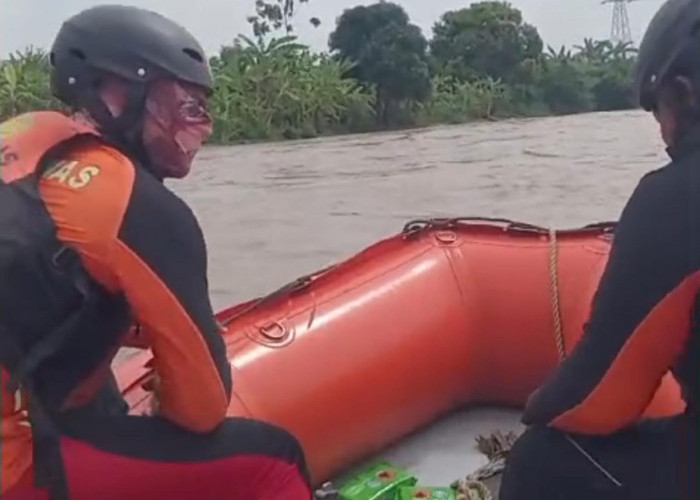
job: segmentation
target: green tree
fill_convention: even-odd
[[[338,123],[352,129],[351,120],[370,115],[370,97],[352,80],[342,77],[349,68],[347,63],[341,63],[324,54],[314,54],[304,45],[297,42],[295,36],[287,36],[262,44],[241,35],[232,46],[222,48],[219,56],[212,58],[212,67],[215,77],[215,89],[209,104],[215,119],[215,142],[306,137],[313,137],[330,130],[341,128]]]
[[[247,20],[251,25],[253,30],[254,36],[260,40],[273,31],[284,29],[287,35],[293,32],[293,26],[292,21],[295,14],[296,5],[295,0],[274,0],[270,1],[262,0],[255,0],[255,14],[248,17]],[[317,17],[311,17],[310,22],[313,26],[318,27],[321,23]],[[310,0],[296,0],[297,3],[306,3]]]
[[[467,81],[487,77],[497,78],[509,83],[516,80],[520,67],[528,60],[539,60],[543,49],[543,43],[536,28],[523,22],[522,13],[507,2],[495,1],[484,1],[471,4],[468,8],[446,12],[433,28],[434,35],[429,46],[439,72]]]
[[[210,59],[216,85],[210,103],[216,126],[211,140],[218,143],[308,137],[327,134],[376,130],[377,126],[392,127],[454,123],[497,117],[572,113],[596,110],[615,110],[633,107],[630,78],[637,51],[632,45],[588,38],[572,48],[543,52],[537,30],[523,23],[520,12],[504,2],[478,2],[468,8],[446,13],[435,27],[432,54],[427,53],[427,41],[400,6],[382,1],[373,5],[345,11],[329,40],[331,52],[316,52],[289,34],[299,5],[310,0],[249,0],[256,13],[249,19],[254,28],[250,37],[241,35]],[[23,112],[40,109],[65,109],[49,92],[49,62],[46,52],[30,49],[0,62],[0,120]]]
[[[590,38],[585,38],[582,45],[575,45],[574,47],[578,52],[576,55],[577,58],[590,63],[599,64],[603,64],[607,62],[610,53],[613,47],[611,42],[608,40],[601,40],[597,41]]]
[[[632,73],[637,51],[630,43],[619,43],[615,45],[607,41],[600,44],[604,47],[603,57],[595,62],[592,69],[595,80],[592,91],[597,109],[606,111],[628,109],[634,107],[632,87]]]
[[[593,108],[592,97],[590,89],[589,75],[587,71],[587,66],[574,56],[571,51],[562,46],[558,52],[549,46],[544,58],[542,71],[538,85],[541,90],[543,100],[554,114],[565,114],[589,111]]]
[[[428,43],[418,27],[410,23],[408,16],[402,7],[393,3],[382,1],[369,6],[360,6],[345,10],[338,20],[335,31],[330,35],[329,46],[342,58],[354,62],[353,67],[348,76],[375,87],[377,96],[375,106],[377,115],[385,126],[401,120],[400,115],[408,109],[412,103],[424,101],[430,96],[431,87],[427,51]]]

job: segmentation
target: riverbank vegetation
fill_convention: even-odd
[[[399,5],[387,1],[345,10],[337,20],[326,52],[314,51],[294,37],[292,19],[296,12],[293,0],[255,0],[255,14],[250,17],[252,36],[240,35],[209,60],[217,82],[211,105],[216,122],[215,143],[314,137],[322,135],[463,122],[471,120],[626,109],[634,106],[629,81],[636,51],[631,45],[588,39],[572,48],[545,46],[536,28],[523,20],[521,12],[504,1],[483,1],[442,15],[428,39]],[[0,120],[24,111],[60,107],[49,91],[47,54],[39,50],[29,49],[0,62]],[[318,27],[318,18],[309,19]]]

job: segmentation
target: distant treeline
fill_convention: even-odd
[[[432,28],[432,37],[428,40],[400,6],[386,1],[348,9],[338,18],[326,52],[314,52],[291,34],[292,1],[256,2],[257,14],[249,19],[253,27],[253,36],[240,35],[210,60],[217,84],[210,106],[217,122],[213,143],[317,137],[321,135],[462,122],[479,119],[625,109],[634,106],[630,90],[630,75],[637,51],[629,44],[614,45],[608,41],[584,40],[572,50],[545,48],[536,28],[524,22],[520,11],[506,2],[484,1],[459,10],[446,12]],[[47,54],[29,48],[0,63],[0,120],[27,110],[61,107],[49,93]]]

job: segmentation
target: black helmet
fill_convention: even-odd
[[[50,55],[52,68],[51,85],[54,95],[69,106],[82,107],[98,115],[98,122],[111,121],[105,114],[104,105],[96,98],[95,85],[104,73],[114,74],[134,84],[125,113],[131,122],[143,104],[146,84],[158,78],[171,77],[198,85],[210,93],[212,89],[212,75],[203,49],[194,37],[182,27],[157,13],[134,7],[117,5],[102,5],[82,11],[64,22],[54,42]]]
[[[660,8],[652,19],[640,45],[634,78],[634,86],[640,106],[650,112],[655,106],[660,85],[670,73],[680,69],[695,75],[700,69],[700,17],[700,0],[667,0]]]

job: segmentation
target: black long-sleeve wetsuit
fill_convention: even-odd
[[[522,420],[531,427],[512,450],[500,495],[501,500],[654,499],[697,499],[698,416],[700,411],[700,328],[699,298],[700,282],[700,129],[668,151],[672,163],[643,177],[623,210],[610,254],[582,340],[549,380],[530,397]],[[669,368],[679,382],[688,408],[684,414],[670,419],[636,424]]]

